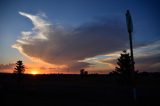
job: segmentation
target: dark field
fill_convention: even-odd
[[[85,76],[75,75],[36,75],[38,76],[25,75],[21,81],[19,83],[18,81],[14,75],[10,74],[0,74],[0,95],[1,97],[0,102],[0,106],[61,106],[59,105],[68,106],[122,106],[132,106],[136,105],[145,106],[160,106],[160,92],[160,74],[141,74],[137,75],[136,87],[137,93],[137,102],[133,101],[132,93],[130,88],[117,82],[116,76],[104,75],[89,75]]]

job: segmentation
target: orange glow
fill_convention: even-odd
[[[37,71],[32,71],[31,74],[34,75],[38,74]]]
[[[29,74],[35,75],[39,74],[39,73],[38,69],[31,69],[31,70]]]

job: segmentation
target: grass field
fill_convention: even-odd
[[[34,75],[36,76],[30,75],[25,75],[21,81],[17,80],[16,76],[15,76],[11,74],[0,74],[0,91],[1,99],[0,106],[61,106],[59,105],[68,106],[122,106],[120,105],[127,106],[132,106],[136,105],[147,106],[158,106],[160,95],[160,75],[156,74],[138,75],[137,80],[136,88],[137,98],[137,102],[133,101],[132,90],[127,86],[121,85],[114,76],[104,75],[90,75],[86,76],[74,75]]]

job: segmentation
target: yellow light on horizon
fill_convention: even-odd
[[[37,75],[38,73],[38,71],[36,70],[32,70],[31,73],[33,75]]]

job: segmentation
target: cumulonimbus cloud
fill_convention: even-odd
[[[112,52],[125,49],[128,38],[126,34],[127,34],[125,29],[121,23],[121,21],[112,20],[106,19],[100,20],[96,20],[92,22],[79,26],[78,28],[66,29],[62,26],[54,24],[52,24],[46,21],[39,15],[32,15],[27,13],[21,12],[19,12],[19,14],[30,19],[32,22],[34,26],[31,31],[23,31],[21,34],[21,38],[17,39],[16,43],[11,46],[19,50],[20,52],[29,57],[32,57],[40,59],[48,63],[56,65],[66,65],[72,67],[87,67],[89,64],[85,62],[79,61],[84,59],[87,58],[108,53],[112,53]]]

